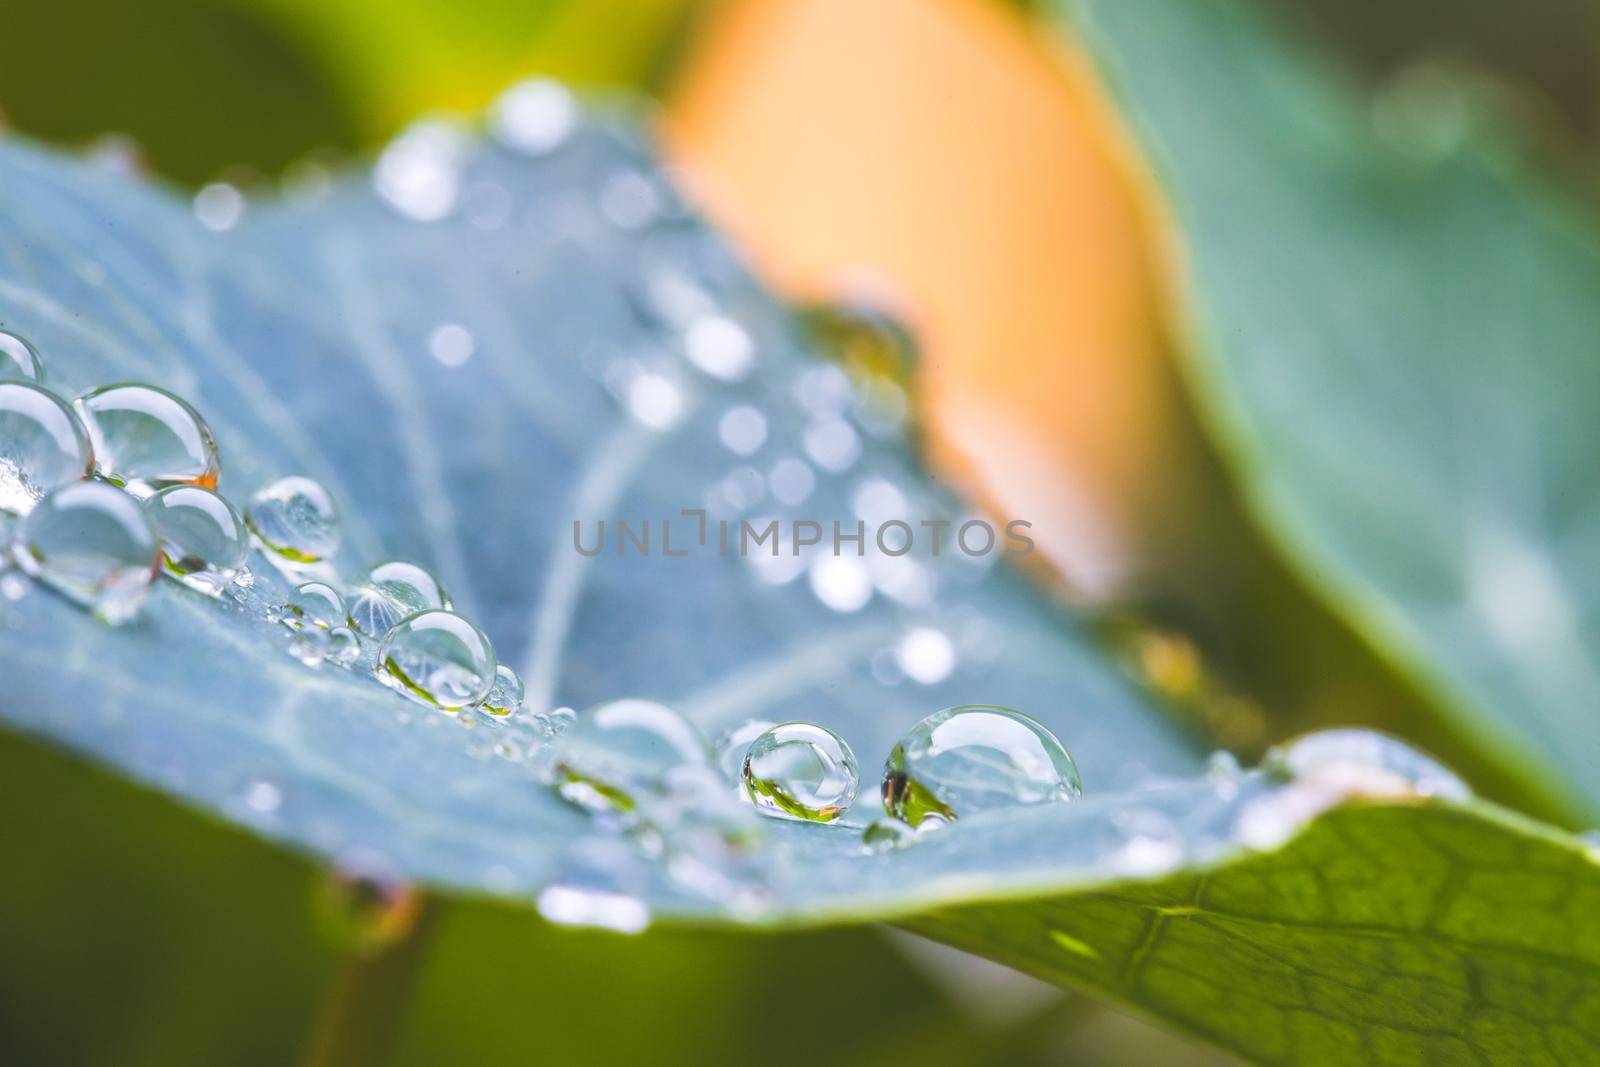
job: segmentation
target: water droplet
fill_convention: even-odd
[[[362,651],[360,639],[354,631],[346,626],[336,626],[329,630],[327,635],[328,647],[327,658],[340,666],[351,666],[360,658]]]
[[[945,709],[922,720],[897,743],[886,762],[882,791],[885,810],[918,829],[926,817],[935,816],[949,820],[992,809],[1069,801],[1081,795],[1081,785],[1076,765],[1062,743],[1041,724],[1021,712],[997,706],[975,705]]]
[[[869,571],[860,558],[820,554],[815,556],[807,572],[812,593],[828,608],[841,613],[852,613],[863,608],[870,599],[873,588]]]
[[[243,521],[230,503],[212,490],[193,485],[177,485],[161,490],[144,502],[160,538],[163,564],[167,572],[192,588],[211,596],[220,596],[243,564],[248,550],[248,536]]]
[[[655,184],[646,174],[629,170],[612,174],[603,182],[599,195],[599,205],[602,215],[620,230],[639,230],[656,220],[661,211],[661,196]]]
[[[598,812],[632,812],[651,793],[658,791],[668,773],[682,764],[710,765],[710,754],[706,742],[693,725],[672,709],[652,701],[625,699],[602,704],[580,716],[558,738],[551,753],[554,775],[561,795],[576,805]]]
[[[868,852],[881,852],[906,845],[915,839],[916,831],[908,824],[896,818],[887,817],[873,820],[864,830],[862,836],[862,846]]]
[[[73,403],[90,437],[96,468],[102,476],[140,498],[173,484],[194,484],[215,490],[221,465],[210,427],[188,402],[166,390],[146,384],[120,383],[100,387],[80,396]]]
[[[1185,859],[1185,850],[1182,840],[1174,836],[1135,835],[1107,856],[1104,861],[1107,869],[1120,876],[1135,878],[1148,878],[1167,873],[1179,867]]]
[[[719,734],[714,744],[714,764],[722,773],[727,783],[742,783],[744,757],[752,742],[777,724],[766,720],[749,720],[726,730]]]
[[[860,437],[849,423],[839,418],[830,418],[812,423],[805,431],[804,442],[807,453],[816,464],[826,470],[837,472],[845,471],[855,463],[861,452]]]
[[[380,681],[422,704],[450,711],[476,706],[487,696],[493,684],[497,665],[494,651],[487,637],[472,622],[448,610],[430,609],[406,616],[389,629],[384,637],[378,655]]]
[[[819,366],[810,367],[799,376],[795,386],[796,395],[802,406],[815,417],[822,418],[841,415],[854,402],[854,390],[849,378],[839,367],[829,364]]]
[[[94,467],[89,440],[76,414],[56,395],[36,385],[18,381],[0,382],[0,511],[25,515],[49,490],[87,477]]]
[[[529,156],[545,155],[559,147],[569,138],[579,119],[578,105],[571,92],[559,83],[544,79],[535,79],[518,83],[507,90],[494,102],[489,115],[489,128],[493,137],[508,149]]]
[[[871,300],[848,300],[841,303],[812,305],[801,312],[801,322],[822,350],[836,359],[855,384],[861,400],[859,415],[869,431],[892,432],[905,419],[906,393],[917,358],[917,343],[911,332],[898,320]]]
[[[748,374],[754,359],[754,344],[748,332],[738,323],[724,315],[710,314],[698,317],[689,326],[684,335],[684,353],[693,364],[706,374],[723,381],[738,381]]]
[[[626,403],[629,411],[635,419],[647,426],[661,430],[669,429],[677,423],[683,414],[684,402],[680,390],[671,380],[662,375],[651,372],[642,372],[632,376],[626,390]]]
[[[463,131],[452,123],[439,120],[424,120],[415,123],[392,141],[381,153],[374,171],[374,188],[381,199],[403,216],[422,222],[440,221],[452,213],[458,200],[461,177],[467,151],[467,140]]]
[[[1205,770],[1207,779],[1219,787],[1235,789],[1243,774],[1243,770],[1236,756],[1228,750],[1220,749],[1210,753],[1206,759]]]
[[[317,667],[327,658],[331,650],[328,634],[323,629],[303,627],[292,628],[289,644],[289,650],[292,655],[306,666]]]
[[[650,924],[650,912],[640,896],[644,880],[639,871],[639,858],[619,841],[601,839],[584,842],[576,846],[563,858],[559,874],[539,892],[535,902],[541,915],[550,922],[562,925],[601,928],[623,933],[639,933]]]
[[[206,228],[214,232],[222,232],[232,229],[243,219],[247,206],[247,201],[239,189],[229,183],[218,182],[205,185],[195,195],[192,206],[195,217]]]
[[[262,814],[270,814],[275,812],[281,807],[283,799],[282,791],[273,783],[263,780],[255,780],[247,786],[243,797],[246,807],[255,812]]]
[[[44,368],[41,358],[33,345],[22,336],[0,329],[0,380],[22,380],[38,384],[44,381]]]
[[[718,484],[717,493],[730,509],[732,514],[737,514],[757,504],[765,493],[765,480],[759,472],[749,467],[741,467],[731,472]]]
[[[108,483],[89,481],[62,486],[49,494],[22,520],[14,536],[14,554],[21,570],[92,610],[102,620],[116,625],[136,616],[158,571],[160,553],[155,525],[136,499]]]
[[[339,945],[361,954],[370,954],[405,938],[414,927],[422,904],[422,896],[403,877],[387,858],[367,850],[357,850],[340,857],[334,869],[319,883],[314,902],[319,925]]]
[[[387,561],[370,568],[351,589],[348,601],[348,622],[358,633],[375,639],[383,637],[404,616],[428,609],[451,609],[452,601],[431,573],[420,566],[404,561]]]
[[[455,323],[443,323],[434,328],[429,336],[428,347],[431,356],[441,364],[448,367],[458,367],[466,363],[476,351],[476,342],[473,334],[462,325]]]
[[[906,633],[896,648],[896,663],[907,677],[926,685],[936,684],[946,679],[953,671],[957,660],[954,644],[942,631],[928,627],[919,627]]]
[[[859,783],[859,768],[853,753],[841,737],[824,727],[813,723],[791,722],[772,727],[750,745],[743,763],[742,780],[746,794],[759,809],[807,821],[832,822],[840,818],[853,802]]]
[[[249,527],[265,548],[282,559],[299,564],[315,563],[328,558],[337,550],[342,534],[340,513],[332,495],[319,483],[305,477],[285,477],[264,486],[252,497],[244,515]]]
[[[741,405],[729,409],[722,417],[719,423],[719,436],[725,447],[739,455],[750,455],[759,450],[768,436],[768,422],[760,410],[747,405]]]
[[[13,571],[8,571],[0,576],[0,597],[11,602],[19,601],[26,595],[30,587],[28,580],[20,574]]]
[[[1310,733],[1272,750],[1264,761],[1264,767],[1295,780],[1319,780],[1346,787],[1353,791],[1386,795],[1398,792],[1457,801],[1471,800],[1472,792],[1462,779],[1438,761],[1401,741],[1380,732],[1355,728],[1341,728]]]
[[[343,597],[333,586],[321,581],[308,581],[297,586],[293,594],[279,609],[280,620],[294,628],[309,625],[325,630],[342,627],[346,619],[346,607]]]
[[[497,716],[511,716],[523,706],[525,692],[523,681],[516,671],[501,663],[495,671],[494,683],[482,706],[484,711]]]
[[[545,739],[551,739],[565,732],[576,719],[576,713],[570,707],[560,707],[547,712],[539,712],[534,715],[533,720]]]
[[[851,497],[851,507],[855,514],[871,525],[878,526],[892,520],[904,520],[911,510],[906,495],[891,482],[878,476],[862,480],[855,488]]]
[[[811,494],[815,486],[815,477],[810,467],[804,461],[793,458],[784,458],[774,465],[767,479],[770,490],[781,503],[791,506],[796,506],[804,502]]]

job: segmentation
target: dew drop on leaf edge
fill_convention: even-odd
[[[385,685],[419,703],[446,711],[454,711],[479,705],[491,690],[497,665],[494,649],[478,626],[452,611],[430,608],[404,617],[385,634],[378,653],[378,676]]]
[[[968,705],[941,710],[919,722],[894,746],[885,764],[882,792],[885,811],[918,829],[926,818],[936,818],[947,821],[988,810],[1070,801],[1081,795],[1081,784],[1075,762],[1060,741],[1045,726],[1018,710],[989,705]]]
[[[813,822],[835,822],[853,803],[859,783],[859,768],[853,752],[840,736],[817,723],[789,722],[775,726],[761,734],[750,745],[743,760],[742,779],[745,794],[755,806],[767,813]]]

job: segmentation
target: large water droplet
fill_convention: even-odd
[[[94,469],[89,439],[76,414],[58,396],[36,385],[18,381],[0,382],[0,512],[26,514],[50,489],[85,478]]]
[[[882,790],[885,810],[914,827],[932,815],[948,820],[991,809],[1069,801],[1081,795],[1081,784],[1075,763],[1061,742],[1041,724],[1021,712],[997,706],[975,705],[944,709],[919,722],[897,743],[887,760]]]
[[[739,405],[728,410],[719,421],[719,438],[728,449],[741,456],[750,455],[759,450],[768,435],[768,421],[759,409],[746,405]]]
[[[41,384],[44,379],[44,367],[38,351],[22,336],[0,329],[0,380],[21,380]]]
[[[380,198],[401,214],[418,221],[431,222],[443,219],[455,210],[459,198],[461,177],[468,149],[466,134],[453,123],[433,119],[416,122],[387,145],[378,159],[373,176],[374,187]]]
[[[810,586],[817,599],[831,609],[841,613],[852,613],[865,607],[871,597],[873,589],[870,572],[862,560],[856,557],[819,554],[814,556],[807,570]]]
[[[493,684],[497,662],[492,646],[484,633],[466,618],[444,609],[423,610],[399,620],[386,634],[378,652],[378,675],[383,683],[418,702],[448,711],[477,706],[486,698]]]
[[[350,590],[348,600],[348,621],[357,632],[375,639],[383,637],[400,619],[415,612],[436,608],[448,610],[453,607],[451,600],[433,575],[421,566],[404,561],[386,561],[369,569]]]
[[[171,484],[194,484],[215,489],[221,467],[215,441],[209,426],[188,402],[164,389],[140,383],[119,383],[100,387],[80,396],[73,402],[91,441],[96,468],[103,477],[142,498]]]
[[[1380,732],[1356,728],[1341,728],[1310,733],[1271,751],[1264,762],[1266,768],[1292,778],[1328,780],[1332,784],[1376,792],[1400,791],[1458,801],[1470,800],[1472,792],[1462,779],[1438,761],[1401,741]]]
[[[207,229],[218,233],[233,229],[244,217],[248,203],[243,193],[234,185],[224,182],[215,182],[203,186],[194,197],[191,207],[196,218]]]
[[[482,707],[484,711],[497,716],[511,716],[523,706],[525,691],[523,682],[519,674],[507,665],[501,664],[496,669],[494,682],[489,694],[483,702]]]
[[[641,859],[619,840],[592,839],[578,844],[561,860],[557,876],[540,891],[536,899],[538,910],[547,921],[562,925],[601,928],[623,933],[638,933],[650,924],[650,911],[641,898],[645,878],[640,870]]]
[[[946,634],[936,628],[918,627],[907,632],[896,647],[895,654],[897,664],[907,677],[921,684],[934,685],[947,679],[956,666],[957,656],[954,644]]]
[[[754,360],[755,348],[749,333],[736,321],[721,314],[709,314],[696,319],[686,330],[684,336],[684,351],[689,360],[705,374],[724,381],[738,381],[748,374]]]
[[[299,564],[315,563],[328,558],[337,550],[341,539],[341,518],[336,502],[326,488],[312,479],[296,476],[279,479],[261,488],[252,498],[245,512],[246,522],[265,548],[281,558]]]
[[[293,594],[279,609],[280,621],[293,627],[310,626],[325,630],[343,627],[346,619],[346,607],[343,597],[333,586],[321,581],[308,581],[297,586]]]
[[[190,587],[212,596],[221,595],[244,563],[248,549],[248,535],[242,519],[231,504],[212,490],[191,484],[167,487],[150,497],[145,504],[160,538],[163,565],[168,572]]]
[[[792,721],[773,727],[751,743],[743,762],[742,779],[746,795],[762,810],[814,822],[835,822],[852,805],[859,783],[859,768],[853,752],[840,736],[817,724]]]
[[[14,535],[13,553],[21,570],[92,610],[100,619],[113,624],[126,622],[137,614],[159,569],[158,537],[153,523],[139,502],[118,488],[104,482],[90,481],[66,485],[51,492],[21,521]]]
[[[555,778],[562,797],[592,811],[631,812],[650,794],[658,790],[671,770],[685,764],[710,765],[710,754],[706,742],[694,726],[671,708],[649,701],[626,698],[601,705],[580,716],[557,738],[551,754]]]
[[[492,136],[508,149],[524,155],[537,156],[548,154],[567,140],[579,119],[579,108],[571,92],[559,83],[542,78],[518,83],[507,90],[496,100],[489,113],[489,128]]]

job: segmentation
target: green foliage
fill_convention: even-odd
[[[1590,758],[1600,747],[1600,677],[1591,618],[1596,606],[1593,478],[1600,451],[1592,413],[1600,382],[1591,342],[1600,329],[1600,255],[1592,223],[1558,207],[1476,132],[1468,97],[1395,94],[1368,104],[1232,3],[1141,2],[1068,4],[1164,185],[1186,271],[1181,307],[1195,395],[1256,515],[1316,589],[1383,653],[1432,693],[1435,719],[1406,727],[1520,779],[1526,801],[1592,816],[1600,800]]]
[[[569,540],[572,519],[663,516],[700,503],[729,467],[715,418],[730,402],[761,404],[776,448],[798,453],[805,422],[792,385],[815,364],[784,309],[662,188],[662,223],[647,235],[605,224],[591,200],[617,174],[650,171],[631,121],[603,119],[541,165],[469,147],[462,188],[501,187],[512,203],[501,227],[403,220],[352,181],[313,207],[257,204],[232,232],[205,233],[170,196],[13,143],[0,148],[0,228],[0,323],[38,341],[62,390],[133,377],[178,389],[208,414],[224,449],[223,491],[239,500],[267,478],[303,472],[329,484],[350,520],[343,571],[392,555],[426,562],[526,677],[535,706],[643,695],[678,705],[708,733],[748,717],[820,719],[841,732],[868,766],[929,709],[981,698],[1031,710],[1074,748],[1089,793],[1080,803],[963,820],[900,851],[860,856],[859,828],[773,823],[761,855],[774,892],[764,926],[819,927],[883,919],[1104,996],[1261,1062],[1600,1060],[1600,949],[1583,921],[1600,901],[1600,871],[1581,842],[1488,805],[1447,805],[1362,776],[1294,782],[1207,779],[1198,747],[1120,680],[1070,622],[1007,572],[948,561],[934,572],[938,596],[908,608],[880,593],[859,613],[832,612],[800,584],[768,586],[735,559],[578,557]],[[1404,107],[1379,121],[1400,148],[1376,142],[1365,113],[1226,4],[1089,4],[1083,22],[1167,182],[1193,272],[1188,308],[1200,357],[1194,376],[1259,514],[1365,633],[1438,694],[1435,730],[1521,782],[1530,798],[1588,804],[1594,784],[1577,774],[1596,728],[1573,710],[1589,695],[1582,632],[1540,629],[1583,617],[1582,540],[1531,527],[1527,500],[1579,509],[1594,436],[1583,420],[1591,247],[1479,156],[1433,138],[1421,155]],[[654,933],[643,942],[569,940],[534,923],[525,908],[594,829],[513,759],[482,758],[480,738],[350,673],[297,664],[275,629],[167,583],[138,625],[113,631],[42,591],[8,604],[0,718],[324,862],[365,846],[440,894],[433,951],[399,1044],[403,1061],[436,1059],[449,1021],[548,978],[545,1005],[572,1015],[560,963],[615,952],[616,995],[672,1015],[692,1001],[768,1003],[775,967],[735,934]],[[317,1014],[308,995],[243,1018],[271,988],[325,988],[341,965],[294,909],[311,894],[307,865],[165,808],[136,803],[128,826],[168,854],[192,833],[197,860],[178,870],[136,852],[73,852],[79,833],[28,835],[33,864],[0,897],[57,942],[75,939],[62,870],[87,883],[110,865],[134,886],[105,928],[136,930],[188,884],[213,890],[195,919],[213,939],[161,961],[121,1025],[152,1030],[126,1060],[201,1059],[250,1026],[271,1027],[263,1058],[280,1059]],[[696,376],[647,283],[659,267],[685,271],[750,332],[760,355],[750,381],[733,387]],[[870,664],[915,624],[959,637],[960,668],[939,684],[883,686]],[[926,990],[875,956],[846,1031],[927,1027]],[[642,860],[631,887],[661,922],[735,926],[752,920]],[[857,468],[898,485],[920,518],[961,514],[892,436],[869,441]],[[656,426],[630,417],[602,382],[631,356],[676,388],[684,418]],[[221,985],[212,1028],[182,1029],[170,984],[260,955],[266,963]],[[60,794],[80,771],[11,753],[31,794]],[[443,322],[466,326],[476,347],[461,367],[432,359],[427,338]],[[837,932],[763,943],[800,962],[861,941]],[[853,480],[824,474],[806,508],[846,515]],[[19,990],[55,961],[28,950],[0,978]],[[663,1050],[668,1041],[618,1034],[617,1059]],[[486,1059],[521,1035],[491,1027],[471,1032]],[[35,993],[0,999],[19,1013],[63,1010]],[[958,1033],[918,1057],[964,1059]],[[94,940],[65,972],[95,971]],[[87,796],[128,791],[97,777]],[[687,937],[706,969],[684,969]],[[280,802],[250,804],[266,782]]]
[[[1352,804],[1319,819],[1281,850],[1193,873],[1010,905],[989,904],[943,910],[913,921],[911,928],[1002,960],[1041,977],[1098,991],[1258,1062],[1296,1064],[1519,1062],[1555,1065],[1600,1062],[1600,940],[1590,919],[1600,902],[1600,866],[1590,850],[1497,810]]]

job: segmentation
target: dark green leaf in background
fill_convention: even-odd
[[[1472,117],[1394,97],[1368,104],[1298,52],[1284,48],[1238,4],[1144,1],[1067,5],[1146,149],[1170,204],[1186,273],[1180,314],[1193,359],[1189,380],[1255,514],[1312,583],[1378,649],[1433,692],[1437,720],[1417,732],[1446,734],[1520,780],[1531,805],[1558,804],[1574,818],[1591,817],[1600,801],[1592,768],[1600,750],[1596,561],[1599,362],[1600,262],[1593,221],[1544,193],[1471,132]]]

